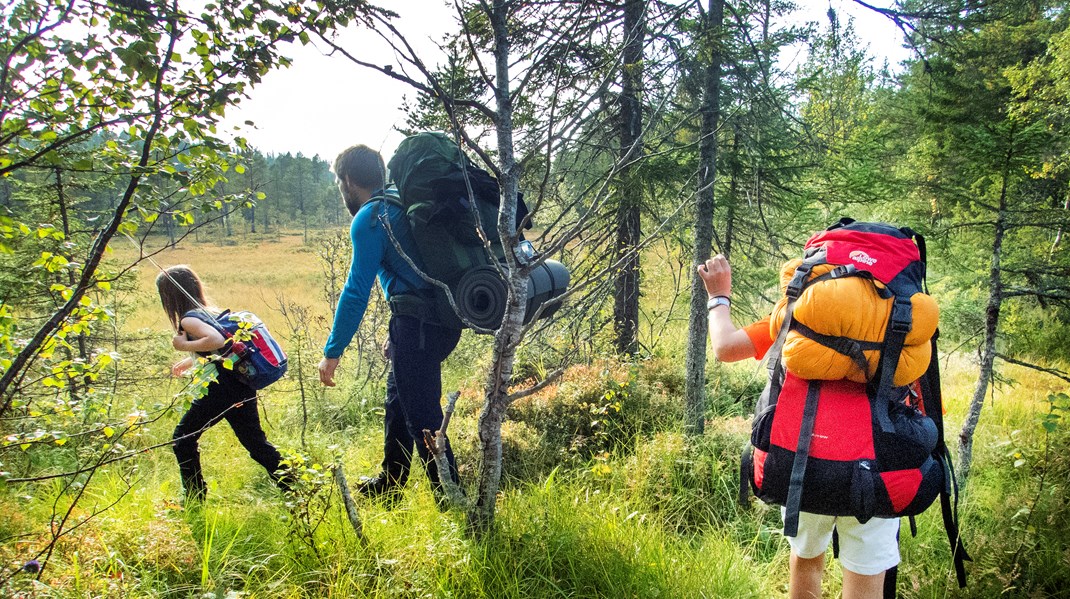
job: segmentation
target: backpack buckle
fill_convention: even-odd
[[[806,278],[812,269],[812,266],[805,263],[796,268],[795,272],[792,278],[789,282],[786,287],[785,293],[788,298],[794,300],[799,298],[805,285]]]
[[[890,320],[889,327],[892,332],[905,335],[910,332],[912,323],[912,305],[908,299],[900,297],[896,297],[894,301]]]

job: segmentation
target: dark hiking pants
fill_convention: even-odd
[[[442,389],[441,375],[443,362],[457,345],[462,331],[430,324],[411,316],[393,315],[389,324],[389,336],[393,349],[392,367],[388,376],[384,426],[384,457],[382,468],[392,485],[402,486],[407,479],[414,449],[423,461],[433,488],[437,490],[440,481],[437,467],[423,440],[423,429],[435,431],[441,426],[443,415],[441,403]],[[451,448],[446,448],[452,479],[457,480],[455,459]]]
[[[221,420],[226,420],[242,445],[253,459],[267,470],[272,479],[279,482],[276,474],[281,458],[280,453],[268,440],[261,426],[257,406],[255,390],[244,384],[232,373],[221,369],[217,381],[208,386],[206,395],[194,402],[175,428],[173,435],[173,450],[178,462],[183,487],[186,497],[203,497],[206,492],[206,485],[202,472],[198,441],[203,432]]]

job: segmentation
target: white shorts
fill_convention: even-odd
[[[843,517],[829,516],[801,512],[797,537],[788,537],[789,544],[797,556],[808,559],[824,554],[832,538],[834,528],[839,532],[839,558],[844,569],[860,575],[875,575],[897,565],[900,560],[898,543],[899,519],[873,518],[862,524],[855,518],[850,516]],[[782,507],[782,517],[785,511]]]

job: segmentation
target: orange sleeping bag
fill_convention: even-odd
[[[885,285],[874,279],[852,276],[821,281],[805,288],[793,308],[793,319],[819,334],[873,343],[883,342],[893,303],[893,298],[882,298],[877,290]],[[865,370],[851,357],[810,338],[795,330],[789,330],[783,348],[783,362],[786,369],[800,378],[815,380],[848,380],[861,383],[868,382],[876,375],[880,356],[880,349],[866,349],[862,351],[869,368]],[[932,352],[930,341],[937,328],[939,309],[932,297],[924,293],[916,293],[911,297],[912,311],[912,324],[899,359],[893,382],[895,386],[907,385],[922,376],[928,367]],[[787,298],[783,297],[775,306],[770,321],[770,336],[775,339],[783,321]],[[786,263],[781,272],[781,288],[782,292],[802,260],[796,259]],[[814,267],[810,279],[830,272],[836,265],[823,264]]]

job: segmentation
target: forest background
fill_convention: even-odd
[[[919,518],[918,537],[903,534],[902,596],[1061,596],[1070,587],[1067,332],[1070,264],[1062,234],[1070,219],[1066,121],[1070,97],[1070,36],[1065,2],[911,0],[874,10],[898,25],[913,56],[895,75],[874,64],[833,10],[820,26],[778,26],[791,7],[781,2],[456,3],[456,29],[431,56],[406,43],[391,11],[363,2],[110,2],[4,0],[0,50],[0,470],[0,593],[6,596],[761,597],[784,595],[788,555],[775,508],[736,505],[738,455],[764,374],[763,366],[706,364],[705,302],[692,267],[714,251],[729,255],[736,271],[732,313],[739,323],[766,313],[776,297],[776,272],[810,235],[844,216],[907,225],[927,237],[929,289],[940,303],[948,439],[963,487],[959,507],[968,550],[970,585],[958,590],[937,509]],[[322,43],[367,72],[412,86],[404,131],[448,130],[503,183],[498,231],[509,246],[520,241],[514,218],[519,192],[533,209],[528,241],[573,272],[571,290],[555,316],[525,325],[523,301],[511,302],[501,329],[465,336],[447,367],[447,388],[462,391],[450,429],[468,496],[440,513],[420,476],[394,507],[346,497],[345,476],[373,472],[379,459],[384,364],[378,354],[387,312],[377,300],[346,358],[339,390],[320,388],[314,370],[349,258],[346,220],[327,163],[318,157],[263,153],[220,132],[220,121],[268,71],[285,66],[289,44]],[[169,446],[170,430],[197,387],[167,375],[174,355],[152,285],[156,263],[194,265],[221,306],[255,310],[283,341],[291,357],[290,374],[261,396],[270,436],[300,476],[296,493],[281,497],[219,426],[202,439],[211,488],[204,509],[184,508]],[[394,48],[394,62],[373,63],[347,44],[347,25],[375,33]],[[778,51],[802,42],[809,59],[789,72],[778,69]],[[515,297],[524,297],[528,267],[507,256],[506,272]],[[826,581],[829,593],[839,591],[834,562]]]

